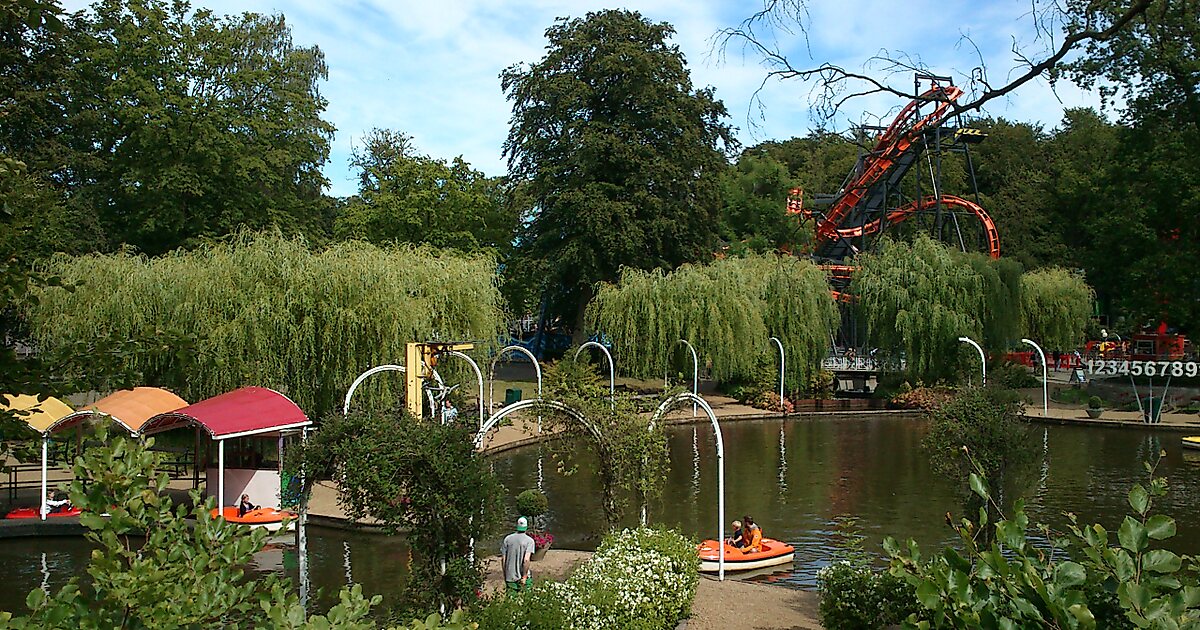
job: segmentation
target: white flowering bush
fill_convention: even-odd
[[[675,531],[642,527],[609,533],[592,557],[580,566],[565,583],[546,582],[537,584],[532,592],[489,603],[476,618],[482,627],[541,628],[551,618],[562,627],[578,630],[662,630],[676,627],[678,621],[689,614],[699,578],[698,572],[699,562],[695,544]],[[536,620],[529,613],[532,609],[540,610]],[[553,609],[547,605],[551,602],[558,603]]]

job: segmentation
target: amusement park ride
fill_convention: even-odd
[[[963,95],[963,90],[953,85],[950,78],[918,73],[913,85],[921,95],[903,108],[888,127],[862,127],[863,132],[882,131],[873,148],[862,154],[837,194],[815,196],[810,207],[805,207],[802,190],[793,188],[787,202],[787,212],[815,222],[815,238],[811,256],[830,273],[833,294],[840,302],[853,302],[853,296],[847,292],[855,267],[847,262],[860,252],[871,250],[889,229],[904,221],[931,215],[930,227],[937,238],[944,238],[952,230],[957,245],[965,251],[980,248],[995,259],[1000,255],[999,237],[994,223],[986,211],[975,201],[941,192],[941,159],[946,151],[962,152],[966,157],[967,168],[973,187],[975,181],[969,146],[987,137],[981,130],[962,126],[958,115],[952,115],[954,102]],[[981,239],[965,236],[961,215],[969,215],[982,226],[981,243],[967,242]],[[928,166],[928,182],[922,182],[922,168]],[[911,183],[904,181],[912,173]],[[955,125],[946,124],[953,117]]]

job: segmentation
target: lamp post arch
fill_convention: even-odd
[[[780,403],[781,409],[783,408],[785,379],[785,366],[786,364],[784,348],[782,342],[776,337],[773,336],[768,339],[774,342],[779,351],[780,359],[780,366],[779,389]]]
[[[704,398],[690,392],[680,392],[662,402],[650,419],[650,427],[653,429],[661,419],[663,415],[676,405],[682,402],[692,401],[704,410],[712,425],[716,438],[716,449],[718,468],[718,541],[724,541],[725,506],[724,495],[724,456],[723,437],[716,414]],[[719,580],[723,581],[725,569],[725,547],[721,543],[718,555],[718,570]],[[643,505],[642,519],[644,525],[646,517],[645,506]]]
[[[579,355],[585,348],[592,347],[598,348],[604,354],[607,359],[610,378],[610,402],[615,407],[615,366],[611,354],[607,348],[598,342],[592,341],[587,341],[579,346],[576,351],[574,357],[577,361]]]
[[[510,345],[500,350],[492,361],[489,367],[489,389],[488,408],[489,412],[494,406],[494,388],[495,368],[497,363],[509,352],[519,352],[529,358],[535,369],[537,384],[537,398],[541,400],[542,394],[542,372],[538,361],[533,353],[525,347],[517,345]],[[539,414],[537,427],[539,434],[541,431],[541,418]]]
[[[693,345],[687,340],[683,339],[679,339],[677,343],[685,345],[692,355],[693,363],[693,384],[692,393],[698,397],[698,355]],[[698,407],[697,403],[693,402],[692,418],[696,417],[698,412]]]
[[[475,360],[468,355],[458,350],[447,350],[444,354],[464,359],[469,363],[477,378],[477,405],[479,421],[481,428],[484,422],[485,413],[484,408],[484,392],[482,372]]]
[[[985,352],[981,346],[971,338],[964,336],[958,337],[958,341],[973,346],[977,351],[981,359],[982,379],[982,386],[986,387],[987,368]]]

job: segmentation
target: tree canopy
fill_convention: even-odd
[[[152,255],[240,229],[274,226],[287,232],[321,236],[325,178],[320,170],[327,158],[333,127],[321,118],[326,102],[317,88],[327,71],[320,49],[296,45],[282,15],[219,16],[206,9],[194,10],[187,1],[145,0],[100,0],[87,12],[70,16],[63,31],[29,34],[8,20],[9,38],[23,46],[23,53],[6,59],[15,71],[3,87],[11,96],[0,145],[66,194],[68,203],[100,225],[108,245],[130,244]]]
[[[247,385],[271,386],[289,395],[313,417],[336,409],[353,378],[374,365],[403,361],[405,343],[433,338],[496,340],[503,322],[493,259],[482,255],[457,255],[410,247],[380,248],[356,241],[314,251],[301,240],[271,235],[244,235],[225,243],[155,258],[123,253],[51,260],[47,270],[79,286],[73,291],[45,288],[30,312],[34,336],[42,348],[51,350],[94,338],[127,339],[148,331],[175,332],[195,340],[197,353],[206,362],[205,369],[181,370],[174,352],[129,358],[148,384],[167,387],[194,401]],[[363,406],[390,406],[401,397],[402,382],[381,377],[368,382],[361,390]]]
[[[683,55],[670,41],[675,29],[667,23],[653,23],[634,11],[608,10],[559,21],[546,31],[548,53],[534,65],[509,67],[501,74],[503,91],[513,104],[511,127],[503,149],[515,185],[520,186],[527,216],[518,241],[520,255],[514,259],[515,273],[538,285],[551,310],[579,323],[595,282],[615,280],[622,266],[642,269],[669,268],[702,258],[714,250],[719,216],[718,178],[725,166],[722,150],[731,143],[725,108],[710,89],[694,89]]]
[[[449,162],[417,154],[409,136],[398,132],[376,129],[368,134],[361,149],[355,151],[350,163],[359,171],[359,194],[349,199],[334,222],[334,235],[339,239],[360,239],[375,243],[423,243],[465,251],[484,249],[506,251],[510,249],[516,227],[516,216],[507,200],[507,191],[502,179],[488,177],[473,168],[460,157]]]
[[[600,285],[587,317],[591,328],[611,340],[623,372],[646,379],[664,374],[681,338],[691,342],[718,381],[752,377],[761,357],[775,355],[768,337],[779,337],[787,354],[787,379],[793,392],[803,387],[825,357],[840,320],[825,274],[808,260],[772,254],[723,259],[707,265],[685,265],[671,272],[624,269],[619,282]]]

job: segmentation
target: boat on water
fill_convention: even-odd
[[[298,515],[293,512],[268,507],[255,509],[239,516],[237,507],[225,507],[219,515],[215,507],[210,512],[213,518],[223,516],[226,521],[248,525],[255,528],[263,528],[270,532],[280,531],[283,527],[285,518],[289,520],[288,529],[292,529],[292,524]]]
[[[1200,450],[1200,436],[1187,436],[1182,438],[1182,447],[1189,449],[1196,449]]]
[[[758,569],[792,562],[794,558],[794,547],[784,542],[768,538],[763,538],[760,552],[744,553],[742,549],[725,544],[725,572]],[[709,539],[702,542],[698,547],[701,563],[700,572],[719,572],[719,560],[720,546],[717,541]]]
[[[5,519],[35,519],[39,518],[39,509],[36,507],[24,507],[13,509],[5,515]],[[72,506],[68,508],[51,511],[47,514],[47,518],[66,517],[76,517],[80,515],[82,510],[77,507]]]

